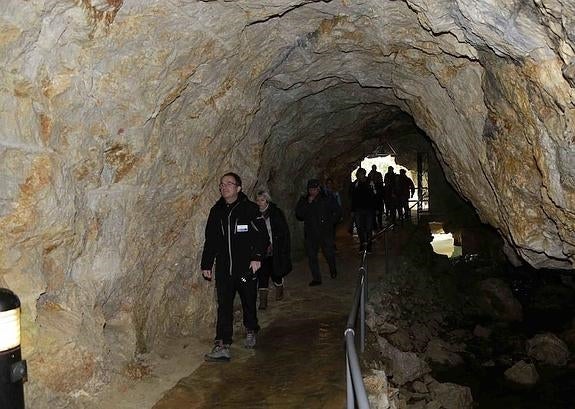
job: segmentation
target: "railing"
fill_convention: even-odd
[[[355,329],[358,312],[360,313],[360,351],[364,353],[365,345],[365,314],[367,267],[367,252],[365,249],[362,254],[362,259],[359,271],[358,279],[351,311],[348,317],[346,328],[344,333],[346,348],[346,372],[347,394],[347,409],[354,409],[356,401],[359,409],[369,409],[369,403],[362,376],[355,344]]]
[[[365,347],[365,308],[368,292],[367,250],[363,250],[357,283],[353,302],[344,333],[346,349],[346,373],[347,395],[347,409],[354,409],[357,402],[358,409],[369,409],[369,403],[364,384],[355,343],[355,330],[359,311],[360,345],[360,352],[364,353]],[[388,246],[387,233],[393,229],[395,225],[391,224],[378,234],[383,234],[384,244],[385,270],[387,273],[389,267],[388,258]]]

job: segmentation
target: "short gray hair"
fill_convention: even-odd
[[[271,197],[268,191],[264,190],[259,190],[256,195],[256,199],[259,197],[263,197],[269,204],[271,201]]]

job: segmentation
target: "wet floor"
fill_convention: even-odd
[[[260,315],[264,324],[255,350],[245,350],[242,346],[243,333],[235,334],[236,343],[232,345],[232,360],[228,363],[205,363],[165,394],[152,409],[273,408],[327,408],[341,408],[345,406],[345,354],[343,334],[354,291],[359,263],[356,247],[349,237],[343,237],[338,256],[338,266],[340,273],[335,281],[326,276],[326,265],[322,265],[324,276],[323,286],[308,288],[309,275],[305,262],[299,263],[289,277],[286,300],[270,303],[270,311],[264,311]],[[375,254],[371,260],[380,258]],[[206,345],[206,353],[210,346]],[[371,268],[376,271],[376,265]]]
[[[278,323],[267,328],[260,338],[260,346],[254,351],[242,351],[237,347],[233,348],[234,359],[228,363],[206,363],[188,377],[183,379],[159,402],[155,405],[153,409],[198,408],[330,408],[342,407],[345,398],[345,385],[342,344],[334,341],[341,336],[341,319],[333,319],[329,321],[296,319],[283,323]]]

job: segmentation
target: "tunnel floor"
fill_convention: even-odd
[[[305,260],[296,264],[294,271],[287,277],[285,300],[274,301],[274,292],[270,290],[270,303],[268,310],[259,312],[262,329],[258,337],[258,344],[255,350],[243,349],[244,332],[236,332],[232,349],[232,360],[228,363],[206,362],[188,376],[182,379],[154,405],[152,409],[249,408],[340,408],[345,407],[345,355],[343,334],[354,292],[360,259],[357,249],[357,243],[343,230],[338,236],[338,277],[330,280],[326,263],[322,264],[323,285],[318,287],[307,287],[311,278]],[[383,269],[382,243],[374,243],[374,254],[369,256],[369,273],[374,279]],[[201,354],[206,353],[210,346],[206,345],[204,350],[197,352]]]

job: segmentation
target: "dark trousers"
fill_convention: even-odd
[[[403,198],[399,200],[398,213],[400,219],[409,220],[410,218],[409,199],[403,199]]]
[[[330,272],[333,276],[336,272],[335,249],[333,238],[331,233],[327,234],[324,234],[323,237],[305,237],[305,246],[309,267],[314,281],[322,281],[319,265],[318,254],[320,246],[328,265]]]
[[[355,209],[354,214],[355,222],[357,227],[358,235],[362,248],[363,249],[366,245],[369,249],[371,247],[373,224],[373,219],[374,213],[372,209]]]
[[[270,276],[272,280],[276,285],[281,285],[283,278],[274,276],[273,261],[273,257],[267,257],[262,260],[261,268],[257,272],[258,285],[258,289],[268,289],[269,285]]]
[[[223,274],[216,279],[217,298],[218,306],[217,313],[216,340],[222,340],[224,344],[231,344],[233,336],[233,313],[236,291],[240,296],[243,314],[243,323],[247,331],[259,331],[256,303],[257,297],[257,279],[255,275],[249,274],[243,277],[245,281],[238,275],[233,275]]]
[[[385,206],[386,216],[388,217],[390,221],[395,222],[396,220],[396,205],[394,200],[390,199],[389,199],[385,201]]]
[[[374,223],[377,229],[382,229],[383,227],[383,222],[384,206],[383,202],[379,203],[378,202],[378,206],[375,212],[375,219]]]

